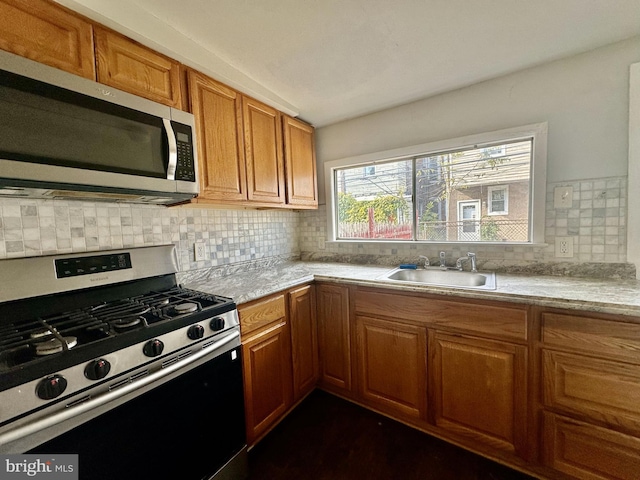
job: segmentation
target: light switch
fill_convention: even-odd
[[[571,208],[573,201],[573,186],[561,186],[555,187],[554,194],[554,208]]]

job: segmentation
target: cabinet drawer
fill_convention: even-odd
[[[640,432],[640,366],[608,361],[587,357],[549,351],[543,351],[543,377],[545,406],[560,409],[588,417],[597,421],[614,426],[620,426]]]
[[[254,332],[275,322],[285,317],[285,298],[283,294],[278,295],[246,306],[240,306],[238,310],[240,319],[241,334],[246,337],[249,333]]]
[[[361,290],[356,293],[355,306],[357,312],[401,319],[453,330],[524,342],[527,338],[527,310],[525,306],[520,308],[495,305],[476,304],[472,302],[435,300],[431,298],[427,298],[374,291]]]
[[[542,313],[542,341],[547,345],[582,350],[590,354],[601,354],[610,357],[614,356],[620,358],[634,360],[640,359],[640,323],[627,323],[594,318],[583,317],[578,315],[551,313]]]
[[[602,480],[606,479],[629,480],[637,480],[640,472],[640,439],[634,437],[545,412],[544,417],[544,460],[545,464],[560,471],[578,478],[588,480]]]

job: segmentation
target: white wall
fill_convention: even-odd
[[[378,151],[547,121],[549,130],[547,180],[556,182],[627,175],[628,161],[629,101],[629,65],[640,60],[640,36],[573,57],[553,62],[427,99],[318,129],[316,138],[317,148],[320,199],[324,204],[323,162]]]

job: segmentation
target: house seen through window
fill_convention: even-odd
[[[337,239],[366,239],[449,242],[530,242],[530,211],[533,138],[526,138],[497,144],[481,145],[450,151],[430,153],[392,161],[378,161],[372,164],[334,169],[335,235]]]

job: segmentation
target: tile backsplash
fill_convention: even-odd
[[[595,276],[634,277],[635,271],[634,265],[626,265],[626,218],[627,180],[625,176],[567,182],[549,183],[547,187],[545,221],[545,245],[528,246],[508,245],[479,245],[474,247],[481,268],[504,271]],[[302,212],[300,224],[300,247],[302,258],[307,260],[344,261],[363,263],[382,263],[392,265],[404,262],[416,262],[419,254],[437,258],[439,250],[446,250],[449,260],[466,255],[470,246],[414,244],[404,244],[398,243],[382,245],[362,242],[326,242],[326,206],[314,211]],[[554,209],[554,189],[560,186],[570,186],[574,189],[571,208]],[[571,258],[559,258],[555,256],[555,236],[568,236],[573,238],[575,255]]]
[[[286,257],[299,256],[298,216],[296,212],[281,210],[229,210],[150,206],[108,203],[91,203],[51,200],[7,199],[0,201],[0,258],[31,256],[167,244],[174,243],[177,247],[182,271],[219,266],[278,256]],[[193,245],[197,241],[204,241],[207,260],[195,262]]]
[[[177,247],[182,271],[276,258],[299,258],[315,260],[392,264],[407,261],[416,261],[419,254],[435,256],[440,249],[446,250],[450,259],[467,254],[469,246],[443,245],[390,244],[384,245],[361,242],[339,243],[326,241],[326,207],[300,212],[285,210],[233,210],[175,207],[171,208],[141,205],[19,199],[0,200],[0,258],[79,252],[174,243]],[[547,184],[545,245],[529,246],[507,245],[480,245],[474,248],[481,268],[490,269],[542,273],[632,277],[636,273],[633,265],[626,265],[626,241],[627,183],[626,176]],[[574,189],[571,208],[555,209],[553,203],[554,189],[559,186],[570,186]],[[556,258],[554,249],[556,236],[568,236],[574,239],[574,256],[570,258]],[[196,241],[204,241],[207,260],[195,262],[193,246]]]

